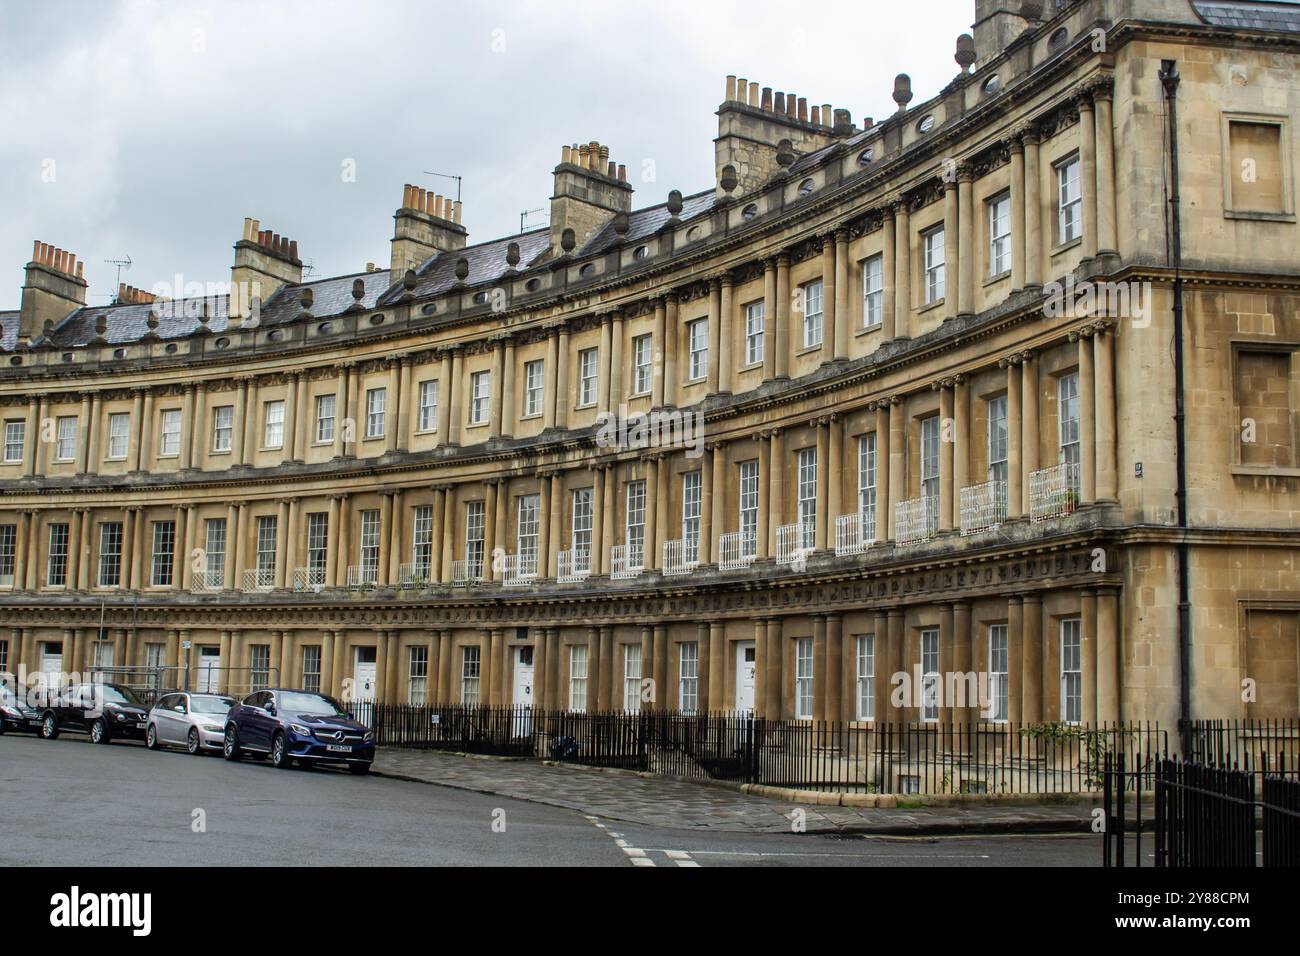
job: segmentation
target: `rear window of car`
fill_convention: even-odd
[[[234,703],[233,699],[212,697],[196,696],[191,698],[191,709],[193,713],[214,714],[226,714]]]

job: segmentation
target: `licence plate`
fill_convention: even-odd
[[[342,745],[332,744],[327,746],[327,751],[332,752],[347,753],[351,753],[353,748],[349,745]]]
[[[137,729],[146,729],[148,723],[144,721],[141,721],[136,724]]]

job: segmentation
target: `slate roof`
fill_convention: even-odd
[[[1300,4],[1291,0],[1276,0],[1272,3],[1253,0],[1193,0],[1193,6],[1200,17],[1211,25],[1231,28],[1300,33]]]
[[[390,285],[388,269],[364,272],[306,282],[292,286],[282,286],[262,307],[262,325],[272,325],[296,320],[303,310],[301,299],[303,290],[310,289],[313,296],[310,312],[314,318],[341,314],[354,305],[352,290],[355,280],[361,279],[364,284],[364,296],[360,301],[364,309],[373,309]]]
[[[16,346],[20,315],[18,310],[11,311],[0,311],[0,350],[11,351]]]
[[[671,219],[666,202],[631,212],[629,216],[629,228],[621,241],[625,243],[634,243],[653,235]],[[577,251],[580,256],[590,256],[606,251],[621,240],[611,220],[589,240],[585,247]],[[683,208],[678,219],[685,221],[708,212],[713,206],[714,191],[709,189],[683,198]]]
[[[445,292],[456,285],[455,264],[462,257],[468,260],[469,274],[465,281],[468,286],[491,282],[504,274],[509,266],[506,259],[509,243],[519,243],[520,255],[519,270],[524,270],[549,248],[549,227],[536,230],[438,254],[417,268],[418,282],[413,294],[417,297],[434,296]],[[394,296],[405,294],[405,289],[394,289]]]
[[[121,344],[139,341],[148,331],[148,319],[154,304],[109,304],[78,309],[56,326],[50,337],[50,343],[57,347],[84,346],[95,338],[97,321],[101,315],[106,317],[105,340],[110,344]],[[159,326],[155,333],[162,339],[181,338],[195,333],[201,324],[199,320],[203,305],[207,303],[209,316],[208,329],[213,332],[225,331],[228,320],[228,295],[215,295],[210,297],[176,300],[162,304],[158,310]]]

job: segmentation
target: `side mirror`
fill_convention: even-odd
[[[276,708],[274,702],[268,702],[265,709],[270,716],[275,716],[276,712]]]

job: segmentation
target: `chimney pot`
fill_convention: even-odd
[[[751,81],[748,86],[748,105],[752,107],[758,107],[760,103],[760,89],[758,81]]]
[[[726,75],[724,101],[729,102],[735,100],[736,96],[737,79],[735,75]]]
[[[797,103],[797,111],[798,119],[802,122],[808,122],[808,103],[806,97],[799,97]]]
[[[622,182],[627,182],[626,168],[626,164],[619,164],[617,170],[617,178]]]
[[[289,257],[294,260],[298,260],[298,246],[296,240],[290,242],[289,247]]]
[[[811,108],[811,121],[813,125],[821,125],[821,121],[820,106],[814,104]]]
[[[561,162],[565,164],[571,163],[571,147],[565,144],[562,148],[562,157]]]
[[[763,86],[761,96],[761,109],[766,112],[771,112],[773,108],[772,88]]]
[[[32,258],[32,262],[39,262],[42,243],[38,240],[34,240]]]
[[[786,111],[786,96],[784,92],[778,90],[775,95],[774,111],[778,114],[784,114]]]
[[[462,203],[459,199],[454,202],[454,210],[453,221],[458,224],[461,224],[462,210]]]

